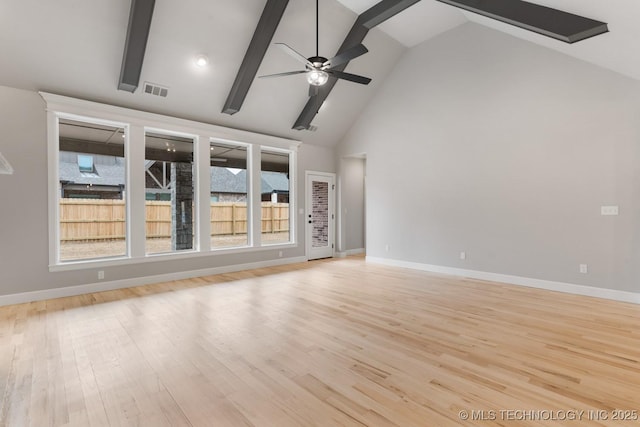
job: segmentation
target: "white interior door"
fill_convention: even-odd
[[[333,257],[334,253],[335,225],[335,175],[333,174],[314,172],[306,172],[306,212],[305,216],[306,230],[306,253],[309,260],[322,258]]]

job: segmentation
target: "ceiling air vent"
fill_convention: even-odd
[[[144,93],[162,97],[167,97],[168,93],[168,88],[152,83],[148,82],[144,82]]]
[[[306,129],[312,132],[316,132],[318,130],[318,126],[312,125],[308,125],[310,126]]]

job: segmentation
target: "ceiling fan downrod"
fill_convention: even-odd
[[[312,97],[318,95],[319,87],[327,83],[330,76],[337,79],[341,79],[365,85],[369,84],[371,80],[370,78],[344,72],[336,68],[362,55],[368,51],[364,45],[358,44],[343,51],[330,59],[319,55],[319,0],[316,0],[316,55],[312,57],[306,58],[286,44],[282,43],[275,43],[288,54],[306,66],[304,70],[295,71],[259,76],[261,78],[265,78],[286,76],[305,73],[309,84],[309,96]]]

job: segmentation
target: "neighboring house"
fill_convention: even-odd
[[[246,202],[247,184],[247,179],[246,170],[220,167],[211,167],[211,200],[215,202]],[[289,180],[287,174],[281,172],[261,171],[261,200],[282,203],[289,203]]]
[[[246,202],[247,184],[247,177],[246,170],[242,169],[232,169],[221,167],[211,167],[210,173],[211,177],[211,202]]]
[[[261,187],[262,201],[269,201],[281,203],[289,203],[289,182],[288,175],[280,172],[261,171]]]
[[[214,202],[246,202],[247,184],[247,177],[246,170],[220,167],[211,167],[211,200]],[[282,203],[289,203],[289,180],[287,174],[281,172],[261,171],[261,200]]]
[[[99,155],[87,155],[70,152],[60,152],[59,177],[61,188],[61,198],[107,199],[120,199],[124,198],[125,178],[125,168],[124,159],[118,157]]]
[[[70,152],[60,152],[60,178],[62,198],[109,199],[120,199],[124,198],[125,178],[124,159],[111,156],[82,154]],[[211,167],[211,202],[246,202],[247,184],[246,170],[220,167]],[[286,174],[279,172],[262,171],[261,176],[261,200],[283,203],[289,203],[289,180]],[[147,200],[170,200],[170,177],[162,178],[163,170],[166,175],[169,168],[162,168],[162,162],[157,162],[149,165],[147,175]]]

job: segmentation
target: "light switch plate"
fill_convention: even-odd
[[[619,213],[619,208],[616,204],[616,206],[601,206],[601,215],[618,215]]]

